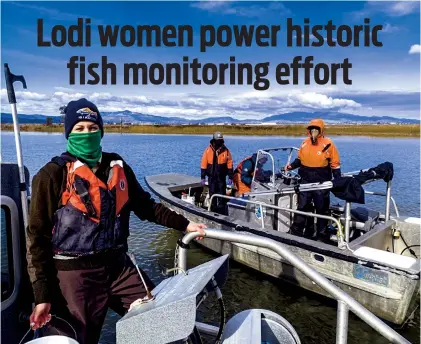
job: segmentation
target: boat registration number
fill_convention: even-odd
[[[354,265],[353,275],[355,278],[363,280],[372,283],[385,286],[388,286],[388,275],[386,272],[372,269],[364,266],[358,265]]]

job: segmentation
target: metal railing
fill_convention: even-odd
[[[293,213],[311,217],[324,219],[329,220],[336,223],[338,230],[338,248],[343,249],[347,248],[346,242],[344,242],[344,234],[342,230],[342,226],[339,220],[333,217],[314,213],[310,213],[289,208],[280,207],[262,202],[243,199],[240,199],[235,197],[217,194],[213,194],[209,200],[208,211],[211,211],[212,202],[214,198],[221,198],[228,199],[239,200],[246,203],[253,204],[260,206],[261,215],[262,213],[262,207],[265,207],[278,210],[285,211]],[[262,215],[262,228],[264,228],[263,217]]]
[[[284,246],[271,239],[258,237],[257,236],[243,233],[237,233],[221,230],[205,229],[205,237],[220,240],[251,245],[269,249],[275,252],[297,269],[309,278],[338,301],[337,315],[336,340],[337,344],[347,344],[349,309],[351,311],[385,338],[392,343],[399,343],[410,344],[410,342],[387,325],[353,298],[326,278],[320,273],[308,265],[301,259]],[[182,271],[187,271],[187,249],[180,246],[178,249],[178,264],[179,274]],[[185,235],[181,241],[186,245],[201,234],[197,232],[192,232]]]
[[[401,217],[400,216],[397,205],[394,198],[390,194],[390,200],[392,203],[393,204],[395,213],[397,217]],[[386,193],[378,192],[369,191],[365,191],[365,194],[379,196],[387,197],[387,195]]]

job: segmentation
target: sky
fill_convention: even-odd
[[[151,115],[174,116],[196,119],[207,117],[230,116],[241,119],[258,119],[273,115],[297,111],[316,112],[340,112],[361,115],[420,118],[420,7],[417,1],[340,1],[232,2],[228,1],[174,2],[70,2],[2,1],[1,6],[1,63],[8,63],[13,74],[24,75],[28,86],[26,91],[16,84],[19,113],[57,115],[59,107],[72,100],[84,97],[96,103],[101,111],[116,111],[129,110]],[[195,57],[201,63],[228,64],[232,55],[237,63],[249,63],[254,66],[260,63],[269,63],[268,79],[271,84],[267,90],[258,91],[252,85],[194,85],[191,80],[188,85],[136,85],[123,83],[124,63],[144,63],[149,66],[154,63],[183,63],[183,56],[187,56],[191,63]],[[305,18],[309,18],[311,26],[327,24],[330,19],[334,25],[364,25],[364,18],[369,18],[371,27],[382,25],[378,38],[384,46],[330,47],[326,44],[321,47],[288,47],[286,42],[288,17],[295,24],[303,26]],[[166,25],[190,25],[193,30],[193,47],[173,47],[124,47],[119,41],[115,47],[102,47],[98,38],[98,25],[129,25],[135,27],[139,25],[159,25],[162,29]],[[295,56],[314,56],[314,63],[343,63],[347,57],[352,66],[348,73],[353,85],[346,85],[340,70],[337,84],[317,85],[312,76],[309,85],[305,85],[301,69],[298,85],[281,85],[276,82],[276,66],[281,63],[291,64]],[[260,47],[255,42],[249,47],[238,47],[233,43],[227,47],[215,45],[202,52],[200,48],[200,32],[203,25],[212,25],[216,29],[224,25],[232,28],[236,25],[253,25],[280,26],[276,46]],[[101,62],[102,55],[117,66],[117,85],[81,85],[76,68],[76,84],[71,86],[67,64],[71,56],[85,56],[86,65]],[[39,34],[45,42],[51,42],[53,26],[60,25],[67,29],[77,23],[78,18],[91,18],[91,47],[72,47],[68,45],[44,47],[36,45]],[[1,90],[1,112],[10,111],[2,73]],[[38,18],[43,20],[42,30],[37,24]],[[321,35],[326,39],[327,33],[322,30]],[[226,30],[220,37],[226,39]],[[298,33],[293,35],[296,43]],[[311,35],[310,43],[316,38]]]

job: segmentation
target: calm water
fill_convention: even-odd
[[[271,310],[283,316],[293,325],[300,337],[302,343],[335,343],[336,311],[336,304],[326,299],[298,288],[264,276],[246,268],[231,263],[229,279],[222,290],[229,318],[240,311],[251,308],[262,308]],[[373,167],[382,162],[389,161],[394,164],[395,174],[392,187],[392,193],[398,205],[401,215],[420,216],[420,139],[387,139],[360,137],[332,137],[340,152],[343,172]],[[103,150],[118,152],[133,169],[143,187],[145,175],[174,172],[200,176],[200,157],[209,142],[209,136],[106,134],[103,141]],[[160,266],[173,267],[175,245],[180,233],[132,217],[130,247],[137,255],[139,263],[157,285],[163,278]],[[25,164],[28,168],[32,177],[51,157],[64,151],[66,142],[62,134],[22,133],[22,141]],[[288,137],[226,136],[226,143],[233,155],[235,165],[245,157],[261,148],[281,146],[299,146],[302,137]],[[348,343],[387,343],[378,335],[367,325],[355,318],[350,317]],[[1,135],[1,151],[2,161],[16,161],[13,133],[3,133]],[[115,343],[115,323],[119,317],[109,311],[101,338],[101,343]],[[420,319],[418,311],[416,317],[401,333],[412,342],[419,343],[420,331]],[[211,259],[211,255],[195,247],[189,253],[189,266],[193,266]],[[201,311],[200,318],[217,325],[218,311],[211,299],[206,306],[207,312]],[[367,204],[374,208],[383,209],[383,202],[381,198],[367,198]],[[371,185],[365,189],[375,191],[384,191],[384,183],[378,182]]]

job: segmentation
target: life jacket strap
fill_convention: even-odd
[[[77,193],[80,197],[87,210],[90,217],[94,217],[98,216],[93,205],[88,191],[89,186],[89,182],[85,180],[83,180],[80,176],[76,175],[75,174],[75,178],[74,187]],[[85,185],[88,184],[87,186]]]

